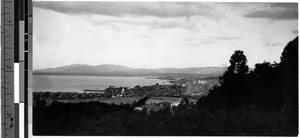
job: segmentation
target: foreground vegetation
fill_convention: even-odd
[[[36,106],[33,107],[33,135],[141,135],[159,135],[163,136],[168,135],[180,135],[185,136],[198,135],[205,136],[209,135],[250,136],[294,136],[298,135],[298,37],[286,46],[282,54],[280,63],[270,63],[266,62],[255,65],[254,71],[249,71],[246,57],[242,51],[237,51],[230,57],[230,65],[227,70],[219,80],[220,85],[216,85],[210,91],[208,95],[199,99],[196,103],[190,101],[185,97],[177,107],[167,106],[158,111],[153,111],[145,109],[141,111],[133,110],[137,107],[143,106],[149,97],[142,98],[138,101],[131,104],[126,104],[116,105],[97,102],[81,103],[62,103],[55,101],[49,106],[45,106],[45,100],[36,100]]]

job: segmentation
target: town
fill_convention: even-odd
[[[140,86],[138,85],[133,88],[123,87],[117,87],[111,86],[108,88],[103,91],[105,92],[91,92],[93,91],[80,93],[74,92],[34,92],[33,95],[34,99],[63,99],[76,100],[91,99],[98,100],[96,99],[113,98],[114,98],[118,97],[123,98],[146,97],[144,96],[151,97],[153,96],[158,97],[179,97],[184,90],[185,90],[185,86],[175,84],[171,85],[164,85],[154,84],[156,85],[144,86]]]
[[[34,101],[37,100],[50,100],[48,101],[57,100],[62,100],[77,101],[79,102],[85,100],[91,100],[95,101],[103,99],[116,98],[129,98],[152,97],[200,97],[207,94],[210,88],[212,88],[217,82],[215,78],[201,78],[173,77],[163,77],[165,78],[160,79],[166,79],[171,83],[162,85],[157,83],[155,85],[143,86],[138,85],[132,88],[124,87],[119,87],[111,86],[103,90],[84,89],[82,93],[74,92],[34,92],[33,97]]]

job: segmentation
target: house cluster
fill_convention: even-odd
[[[180,96],[181,94],[185,89],[182,85],[172,84],[174,85],[163,85],[155,84],[157,85],[143,86],[142,87],[138,85],[133,88],[122,87],[118,87],[110,86],[109,88],[105,89],[105,91],[104,95],[105,95],[108,97],[113,97],[111,98],[120,97],[135,97],[154,96]]]
[[[104,92],[85,92],[81,93],[73,92],[34,92],[32,96],[36,99],[71,99],[75,100],[86,99],[95,99],[112,98],[121,97],[119,98],[126,97],[135,97],[156,96],[178,96],[182,95],[180,94],[186,89],[180,85],[175,85],[177,84],[171,85],[163,85],[155,84],[157,85],[145,86],[142,87],[138,85],[133,88],[123,87],[117,87],[111,86],[104,90]]]
[[[177,107],[180,103],[181,102],[158,102],[160,103],[155,103],[147,104],[142,106],[136,107],[135,106],[134,111],[141,111],[146,110],[148,114],[152,111],[156,112],[157,111],[164,109],[169,109],[172,113],[173,115],[173,107]]]
[[[34,92],[33,95],[33,99],[70,99],[74,100],[87,99],[102,99],[104,95],[103,93],[85,93],[69,92]]]

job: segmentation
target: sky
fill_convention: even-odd
[[[53,2],[45,1],[33,1],[33,45],[34,49],[33,58],[34,69],[52,68],[74,64],[85,64],[92,65],[111,64],[122,65],[134,68],[153,68],[174,67],[178,68],[193,67],[220,66],[228,66],[230,57],[236,50],[243,50],[248,60],[248,65],[253,68],[256,63],[280,61],[280,56],[285,46],[298,35],[298,7],[297,3],[234,3],[186,2],[99,2],[57,1]]]

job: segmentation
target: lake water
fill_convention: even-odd
[[[157,83],[162,84],[166,84],[168,80],[152,79],[147,79],[147,77],[126,77],[104,76],[72,76],[50,75],[33,75],[33,91],[36,92],[60,92],[58,91],[65,92],[83,92],[83,89],[96,89],[103,90],[109,87],[109,86],[122,87],[130,87],[128,88],[134,87],[138,85],[142,86],[153,85]]]

